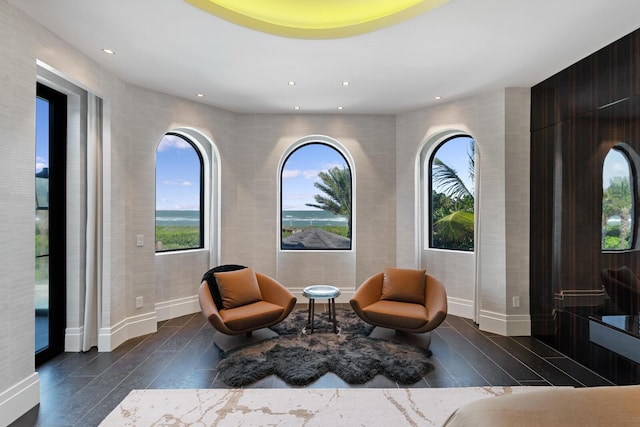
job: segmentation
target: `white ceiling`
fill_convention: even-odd
[[[356,37],[330,40],[288,39],[240,27],[195,8],[182,0],[8,0],[115,75],[133,84],[237,112],[250,113],[294,113],[293,106],[300,106],[300,113],[335,113],[338,106],[344,106],[343,114],[395,114],[504,87],[530,87],[586,56],[640,27],[640,0],[454,0],[428,13],[397,25]],[[102,48],[114,49],[116,55],[104,55]],[[351,81],[351,86],[342,87],[343,80]],[[204,98],[195,98],[196,93],[206,94]],[[290,80],[296,81],[295,87],[287,85]]]

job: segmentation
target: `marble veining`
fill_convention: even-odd
[[[133,390],[111,413],[100,425],[101,427],[120,426],[256,426],[260,425],[303,426],[377,425],[383,420],[386,425],[440,426],[456,408],[474,400],[541,389],[546,387],[469,387],[465,388],[415,389],[249,389]]]

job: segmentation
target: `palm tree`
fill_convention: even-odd
[[[334,167],[325,172],[320,172],[318,175],[320,182],[314,183],[314,186],[323,192],[326,196],[318,194],[314,195],[316,204],[307,203],[306,206],[318,208],[332,213],[336,215],[344,216],[348,218],[348,237],[351,238],[352,217],[351,214],[351,175],[350,170],[346,167]]]
[[[603,236],[602,249],[628,249],[631,243],[629,221],[631,215],[632,203],[631,196],[632,192],[630,183],[628,177],[615,177],[611,179],[609,187],[603,193],[603,209],[602,222]],[[611,230],[608,221],[614,217],[618,217],[620,221],[619,225],[615,227],[619,233],[618,239],[607,239]]]
[[[467,187],[456,171],[436,157],[433,162],[432,177],[432,182],[438,185],[441,193],[433,192],[432,204],[434,209],[441,208],[440,214],[433,223],[434,241],[438,240],[445,247],[452,249],[458,249],[473,250],[474,222],[474,195]],[[468,171],[470,179],[474,182],[475,176],[475,146],[472,140],[467,151],[468,159]],[[446,196],[446,203],[443,197],[438,195]],[[450,205],[445,207],[444,204]]]

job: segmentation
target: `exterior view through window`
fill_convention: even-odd
[[[156,150],[156,216],[155,239],[157,252],[203,248],[204,203],[203,184],[203,170],[202,157],[197,149],[186,137],[169,133],[162,138]]]
[[[352,186],[351,171],[346,160],[338,150],[324,143],[310,143],[301,146],[291,153],[284,163],[281,173],[281,250],[351,250],[352,228]]]
[[[634,219],[633,204],[634,198],[633,177],[628,156],[623,150],[615,147],[610,150],[605,159],[603,167],[603,191],[602,214],[602,250],[623,250],[630,249],[633,242]]]
[[[474,190],[475,168],[475,144],[473,138],[466,136],[455,136],[442,143],[433,154],[430,161],[430,187],[431,194],[430,215],[431,248],[473,251],[474,247]]]

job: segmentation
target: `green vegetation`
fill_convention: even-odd
[[[35,247],[36,257],[44,255],[48,255],[48,235],[44,235],[40,234],[40,233],[37,227],[36,226]]]
[[[609,187],[603,191],[602,232],[602,249],[607,250],[619,250],[630,249],[632,234],[630,219],[632,208],[632,195],[630,182],[628,177],[616,177],[611,179]]]
[[[156,249],[160,251],[182,249],[200,248],[200,232],[199,227],[189,226],[156,226],[156,234],[155,238],[156,242]]]
[[[352,219],[351,212],[351,171],[346,167],[341,168],[335,167],[325,172],[320,172],[318,175],[320,182],[313,183],[315,187],[323,192],[326,196],[318,194],[313,196],[317,204],[306,203],[306,206],[318,208],[333,213],[333,214],[343,216],[348,218],[347,238],[351,238]]]
[[[433,161],[432,172],[432,185],[437,185],[441,192],[432,191],[431,204],[431,213],[432,227],[431,234],[432,240],[431,244],[434,248],[472,251],[474,247],[474,195],[466,186],[456,171],[435,157]],[[468,152],[468,172],[472,182],[475,177],[474,144],[471,140]]]

